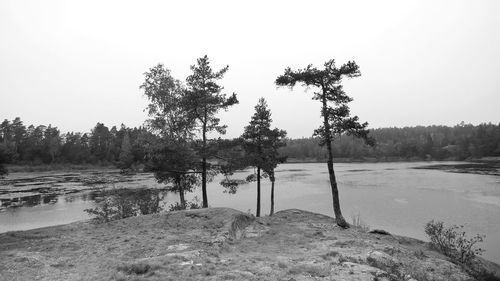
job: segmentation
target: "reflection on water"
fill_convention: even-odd
[[[487,235],[482,247],[487,250],[483,256],[500,264],[500,185],[498,176],[456,173],[449,173],[441,170],[413,169],[430,163],[351,163],[335,165],[340,191],[340,198],[344,215],[348,220],[360,213],[362,220],[374,228],[381,228],[393,233],[427,240],[423,230],[425,224],[432,219],[441,220],[449,224],[463,224],[467,232],[471,234],[481,233]],[[7,185],[0,183],[0,232],[40,227],[66,223],[89,218],[83,210],[94,207],[103,187],[112,188],[112,184],[102,184],[99,179],[94,178],[90,183],[78,182],[74,176],[70,182],[65,183],[52,176],[43,178],[39,174],[35,185],[20,183]],[[281,164],[276,171],[275,207],[277,211],[292,208],[298,208],[333,216],[331,195],[326,164],[309,163],[305,164]],[[236,194],[223,193],[224,189],[218,183],[222,178],[217,176],[208,187],[209,205],[213,207],[229,207],[244,211],[255,212],[256,198],[255,183],[241,185]],[[123,182],[114,183],[115,188],[161,188],[150,174],[140,174],[125,178]],[[261,213],[265,214],[269,212],[270,204],[270,184],[266,178],[263,182],[262,192]],[[164,199],[164,204],[172,204],[178,200],[178,194],[168,192]],[[185,199],[192,200],[194,196],[202,197],[198,188],[194,193],[188,194]],[[234,174],[237,179],[244,179],[251,171]],[[30,174],[15,174],[8,177],[27,178]],[[48,184],[48,180],[56,182]]]
[[[44,195],[37,194],[33,195],[29,195],[15,198],[4,199],[0,199],[0,208],[4,209],[9,208],[13,208],[22,206],[27,207],[32,207],[37,205],[46,204],[52,204],[57,203],[58,199],[58,194],[46,194]]]

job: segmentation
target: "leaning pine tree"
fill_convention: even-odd
[[[186,93],[183,99],[183,105],[187,112],[189,118],[195,120],[201,135],[201,139],[197,150],[201,158],[201,165],[202,199],[203,197],[202,207],[208,207],[207,186],[207,181],[209,181],[208,174],[214,175],[218,172],[218,168],[210,164],[207,160],[215,155],[212,154],[213,150],[210,145],[212,142],[208,138],[207,134],[214,131],[220,134],[225,134],[227,125],[220,125],[220,119],[215,116],[222,110],[227,110],[229,107],[238,103],[235,92],[228,97],[222,93],[223,87],[218,84],[217,81],[223,78],[228,69],[227,66],[218,71],[213,71],[210,65],[207,55],[197,60],[197,64],[191,66],[192,74],[187,77],[187,88]]]
[[[367,129],[368,123],[360,123],[358,116],[351,116],[349,108],[347,104],[353,100],[345,93],[341,84],[343,78],[350,78],[360,76],[359,66],[354,62],[350,61],[340,67],[336,67],[334,59],[324,63],[324,69],[318,69],[310,65],[303,69],[294,71],[289,68],[285,69],[285,73],[277,78],[275,82],[277,86],[288,86],[292,89],[298,82],[305,86],[317,89],[314,93],[312,98],[321,102],[321,115],[323,118],[323,125],[314,131],[314,135],[321,139],[320,145],[326,145],[328,154],[328,159],[327,163],[332,194],[334,214],[338,225],[345,228],[349,227],[341,212],[337,183],[333,166],[332,141],[337,137],[343,134],[351,135],[362,138],[370,145],[374,145],[374,140],[368,136],[369,131]]]
[[[279,156],[278,152],[278,148],[285,145],[286,131],[277,129],[271,129],[271,113],[264,98],[261,98],[255,108],[255,112],[251,119],[250,124],[245,127],[243,135],[240,137],[243,141],[243,147],[245,151],[248,164],[256,168],[257,172],[255,176],[257,183],[257,201],[256,216],[260,217],[261,189],[261,171],[269,176],[272,184],[271,197],[271,216],[274,211],[274,180],[275,182],[274,170],[278,163],[284,162],[284,158]]]

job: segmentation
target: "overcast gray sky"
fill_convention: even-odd
[[[345,82],[345,89],[355,100],[351,104],[352,112],[370,123],[370,128],[437,124],[454,125],[462,121],[467,123],[500,122],[500,1],[211,1],[50,1],[0,0],[0,119],[12,119],[18,115],[28,124],[52,124],[64,131],[89,131],[98,121],[110,126],[115,125],[140,126],[144,121],[147,101],[138,87],[143,82],[143,73],[159,62],[164,63],[176,78],[184,80],[197,58],[207,54],[216,69],[229,64],[229,70],[222,83],[228,93],[236,92],[241,103],[220,116],[229,127],[228,137],[238,136],[248,122],[259,97],[266,97],[273,114],[274,125],[286,130],[291,137],[310,136],[319,123],[319,103],[301,88],[293,90],[277,89],[273,82],[285,67],[301,68],[310,63],[320,66],[327,60],[333,58],[340,64],[352,59],[360,65],[362,76]]]

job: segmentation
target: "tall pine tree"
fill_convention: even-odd
[[[323,118],[323,125],[314,131],[314,135],[320,137],[321,140],[320,145],[326,145],[328,154],[327,164],[331,188],[332,192],[333,206],[336,222],[339,226],[347,228],[349,225],[345,220],[341,212],[337,182],[333,166],[332,141],[338,136],[344,133],[362,138],[370,145],[374,145],[374,140],[368,136],[367,123],[360,123],[357,116],[351,116],[349,108],[347,104],[353,100],[345,93],[341,84],[343,78],[350,78],[360,76],[359,66],[354,62],[350,61],[340,67],[336,67],[334,59],[324,63],[324,69],[318,69],[310,65],[303,69],[294,71],[289,68],[285,69],[284,74],[279,76],[274,83],[279,86],[288,86],[292,89],[297,83],[301,83],[307,87],[312,87],[318,90],[313,93],[312,100],[318,100],[321,104],[321,115]]]
[[[208,179],[207,172],[209,171],[213,174],[217,173],[218,169],[210,164],[207,160],[214,156],[212,146],[207,134],[214,131],[220,134],[225,134],[227,125],[220,125],[220,119],[215,116],[222,110],[227,110],[229,107],[238,103],[235,92],[228,97],[222,93],[223,87],[218,84],[218,80],[223,78],[229,67],[227,66],[218,71],[212,70],[207,55],[197,60],[197,64],[191,66],[192,73],[187,79],[187,90],[183,100],[183,106],[186,109],[190,119],[195,119],[201,136],[197,150],[201,158],[201,163],[202,205],[204,208],[208,207],[208,200],[206,187]]]
[[[274,170],[278,163],[284,160],[278,153],[278,148],[285,145],[284,139],[286,135],[286,131],[276,129],[271,129],[271,113],[264,98],[261,98],[255,108],[255,112],[251,119],[250,124],[245,127],[243,135],[241,137],[243,141],[243,146],[246,153],[247,163],[251,166],[255,167],[257,171],[255,178],[257,182],[257,201],[256,216],[260,217],[261,195],[261,172],[270,177],[272,185],[271,198],[271,216],[274,211]]]

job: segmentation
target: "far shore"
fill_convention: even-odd
[[[98,164],[78,164],[64,163],[42,164],[26,164],[6,164],[9,173],[26,172],[62,171],[94,170],[119,170],[112,163]],[[458,159],[430,159],[408,158],[385,157],[383,158],[334,158],[334,163],[381,163],[404,162],[446,162],[453,161],[466,163],[471,162],[487,163],[500,164],[500,157],[486,157],[474,159],[456,160]],[[305,158],[288,158],[285,164],[290,163],[290,164],[305,163],[326,163],[327,159]],[[144,169],[142,164],[135,168],[136,172],[140,172]]]

